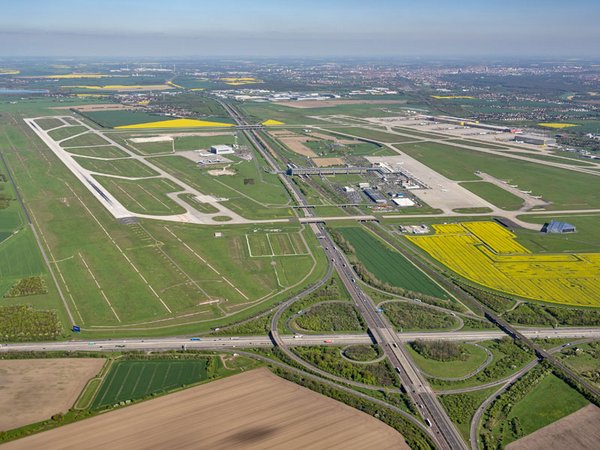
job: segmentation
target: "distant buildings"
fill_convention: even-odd
[[[574,225],[564,222],[552,220],[549,223],[545,223],[540,232],[549,233],[556,233],[560,234],[565,233],[572,233],[576,232],[576,228]]]

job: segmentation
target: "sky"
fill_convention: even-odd
[[[596,0],[409,0],[137,0],[1,0],[0,5],[0,56],[58,56],[241,57],[481,57],[528,56],[551,57],[600,57],[600,1]]]

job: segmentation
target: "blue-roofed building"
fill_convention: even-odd
[[[565,233],[572,233],[576,232],[576,227],[570,223],[552,220],[548,223],[544,224],[541,231],[545,233],[556,233],[560,234]]]

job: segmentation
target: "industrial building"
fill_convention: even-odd
[[[363,191],[374,203],[381,204],[387,204],[387,200],[384,196],[384,195],[379,192],[372,189],[364,189]]]
[[[297,167],[289,165],[286,172],[289,175],[325,175],[348,174],[363,174],[369,172],[379,172],[380,168],[364,167]]]
[[[214,154],[220,155],[227,154],[231,154],[235,153],[234,149],[230,146],[226,145],[212,145],[210,148],[210,152]]]
[[[534,145],[555,145],[556,140],[551,138],[547,138],[543,136],[523,135],[518,134],[514,137],[514,141],[518,143],[522,143]]]
[[[403,207],[408,207],[415,206],[415,202],[412,200],[408,198],[404,197],[396,197],[392,199],[392,201],[396,206]]]
[[[559,234],[566,233],[572,233],[576,232],[576,227],[569,223],[552,220],[548,223],[545,223],[541,230],[542,232],[547,233],[555,233]]]
[[[444,123],[461,126],[465,126],[497,132],[507,133],[511,131],[511,128],[504,126],[497,126],[493,125],[483,124],[478,121],[473,121],[468,119],[455,117],[443,116],[419,116],[426,120],[434,122]]]

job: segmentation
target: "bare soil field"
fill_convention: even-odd
[[[104,358],[74,359],[64,359],[44,359],[0,360],[0,425],[0,431],[16,428],[47,419],[57,413],[63,413],[72,407],[77,398],[89,379],[98,373],[105,362]]]
[[[341,144],[346,145],[350,145],[359,143],[359,141],[347,138],[346,139],[342,138],[338,138],[334,136],[324,134],[320,133],[312,132],[311,135],[319,139],[332,141],[330,140],[332,140]]]
[[[288,148],[295,153],[312,158],[318,156],[315,152],[304,144],[308,142],[317,140],[309,137],[297,134],[286,130],[271,132],[269,133],[278,139]]]
[[[590,404],[576,412],[508,445],[506,450],[562,450],[566,449],[589,450],[596,450],[600,441],[600,408]]]
[[[49,108],[55,110],[69,110],[74,109],[78,111],[86,112],[101,111],[126,110],[134,110],[139,108],[128,105],[118,104],[114,104],[93,104],[81,105],[69,106],[55,107]]]
[[[340,158],[336,158],[335,157],[331,158],[313,158],[312,161],[319,167],[339,166],[343,166],[345,165],[344,161]]]
[[[265,368],[252,371],[148,401],[30,437],[7,443],[2,449],[97,449],[112,448],[145,449],[150,448],[255,449],[283,448],[290,449],[362,449],[366,448],[387,449],[408,449],[401,435],[391,428],[374,418],[345,405],[277,377]]]
[[[277,104],[289,107],[303,109],[326,107],[333,107],[342,105],[365,104],[402,104],[407,103],[403,100],[306,100],[304,101],[295,101],[277,102]]]

